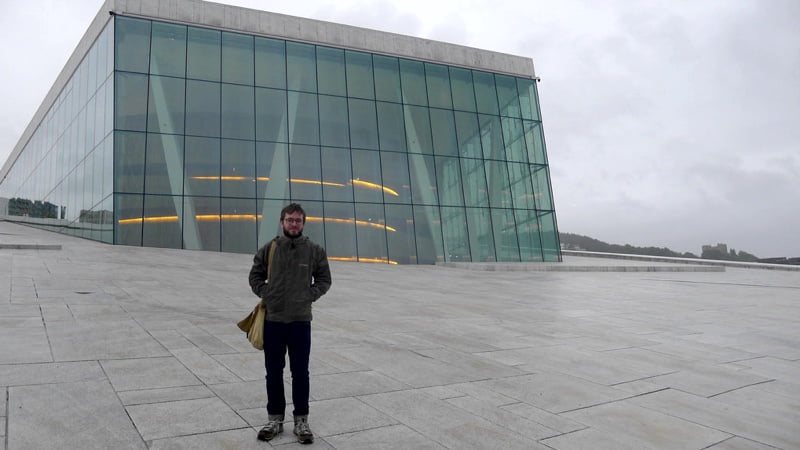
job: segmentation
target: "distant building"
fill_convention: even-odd
[[[532,59],[428,40],[196,0],[106,0],[0,172],[0,196],[13,200],[5,219],[112,244],[251,253],[279,232],[279,212],[287,202],[300,202],[308,212],[306,234],[325,246],[332,260],[390,263],[427,264],[439,261],[561,261],[561,254]]]

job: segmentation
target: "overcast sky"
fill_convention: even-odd
[[[665,247],[699,254],[701,245],[721,242],[761,257],[800,256],[800,51],[800,0],[677,0],[665,1],[596,0],[522,1],[472,0],[367,0],[305,1],[223,0],[231,4],[422,37],[533,58],[539,90],[559,231],[588,235],[612,243]],[[0,61],[0,164],[4,162],[102,3],[98,0],[0,0]]]

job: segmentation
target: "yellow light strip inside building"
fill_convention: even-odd
[[[397,265],[398,262],[391,260],[375,258],[371,258],[345,257],[338,257],[328,256],[328,259],[334,261],[353,262],[376,263],[380,263],[393,265]]]
[[[223,214],[219,215],[213,214],[207,214],[203,215],[195,215],[196,221],[243,220],[254,221],[262,218],[262,215],[242,214]],[[121,219],[117,222],[121,225],[149,223],[178,222],[178,216],[157,216],[153,217]],[[359,220],[335,218],[324,218],[326,222],[346,224],[354,224],[357,226],[364,226],[387,230],[393,232],[398,231],[394,228],[383,224]],[[307,216],[306,222],[319,222],[324,221],[322,217]]]
[[[254,179],[249,177],[239,176],[193,176],[190,178],[197,180],[211,180],[234,181],[249,181],[253,182],[258,181],[269,181],[270,177],[258,177]],[[379,184],[374,183],[361,180],[351,179],[352,185],[370,189],[374,189],[381,190],[393,196],[399,196],[397,191]],[[339,187],[345,187],[345,184],[323,181],[304,179],[290,178],[289,181],[293,183],[310,184]]]

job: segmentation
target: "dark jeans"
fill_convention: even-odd
[[[285,414],[286,403],[284,391],[283,376],[283,370],[285,366],[285,356],[288,349],[292,382],[292,399],[294,406],[294,415],[307,415],[309,411],[309,358],[311,346],[311,326],[310,321],[285,323],[265,321],[264,330],[264,345],[266,376],[266,384],[268,400],[267,407],[268,414],[275,415],[281,415]]]

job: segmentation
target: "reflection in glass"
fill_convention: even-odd
[[[372,262],[388,262],[388,257],[386,243],[386,233],[384,213],[382,204],[370,204],[356,203],[355,206],[357,227],[356,228],[358,246],[358,257],[359,261]]]
[[[287,75],[288,89],[296,91],[317,92],[317,80],[315,63],[316,59],[314,46],[309,44],[290,42],[286,41]]]
[[[186,135],[220,137],[221,102],[220,97],[220,84],[216,83],[201,81],[187,80],[186,91]]]
[[[219,81],[221,74],[221,32],[217,30],[213,30],[193,27],[188,27],[187,60],[187,78],[214,81]]]
[[[368,99],[375,99],[373,75],[372,58],[370,54],[348,50],[345,52],[347,76],[347,96]]]
[[[255,85],[260,86],[282,89],[286,89],[286,41],[260,37],[256,36],[255,41]]]
[[[184,186],[186,195],[213,196],[219,196],[221,175],[220,166],[220,140],[215,138],[204,138],[187,136],[185,140],[185,177]]]
[[[254,83],[254,36],[228,32],[222,32],[222,49],[221,54],[222,78],[222,82],[248,85],[252,86]]]
[[[345,73],[344,50],[318,46],[316,50],[319,91],[320,94],[328,94],[340,96],[347,95],[346,88]]]
[[[185,77],[186,47],[186,43],[187,31],[186,26],[171,24],[160,22],[153,22],[152,27],[151,47],[150,70],[150,74],[181,77]]]
[[[221,250],[225,252],[247,253],[251,253],[256,246],[257,236],[257,225],[255,211],[256,204],[255,200],[251,199],[227,198],[223,197],[221,200],[221,215],[220,219],[221,225],[222,246]]]
[[[434,206],[415,206],[413,207],[414,215],[414,221],[416,234],[417,254],[418,263],[423,264],[431,264],[444,261],[444,253],[441,230],[442,226],[438,207]]]
[[[222,142],[221,153],[222,157],[221,162],[221,176],[222,197],[235,197],[254,198],[256,186],[255,179],[255,143],[251,141],[223,139]],[[255,240],[255,233],[253,237]]]
[[[183,197],[151,195],[144,195],[144,206],[145,216],[142,225],[142,245],[150,247],[182,248],[182,230],[181,217],[183,213]],[[149,218],[157,220],[147,220]]]

